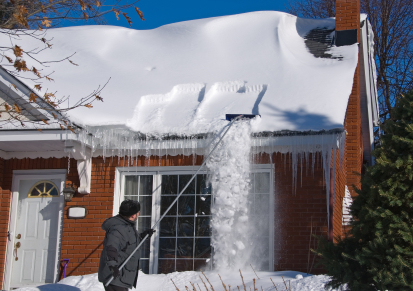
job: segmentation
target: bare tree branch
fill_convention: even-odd
[[[36,91],[40,91],[44,81],[53,81],[51,76],[54,72],[43,73],[50,63],[68,61],[73,65],[77,65],[70,59],[76,53],[53,60],[40,58],[40,53],[52,47],[52,39],[46,39],[47,28],[58,27],[62,21],[81,21],[97,23],[105,23],[103,16],[112,12],[119,19],[118,15],[122,14],[128,22],[132,23],[131,18],[123,11],[135,5],[137,1],[129,3],[125,0],[119,0],[107,3],[96,0],[2,0],[0,4],[0,34],[7,35],[9,42],[0,44],[0,59],[3,69],[13,76],[20,80],[29,80],[35,83],[34,87],[29,93],[29,103],[32,109],[22,108],[21,104],[14,103],[9,100],[0,100],[0,127],[6,124],[14,126],[25,126],[28,122],[36,125],[56,123],[63,129],[73,129],[64,115],[65,112],[81,107],[92,108],[95,101],[104,101],[100,94],[110,80],[76,102],[73,106],[67,107],[62,106],[69,100],[70,96],[59,97],[56,92],[49,92],[45,90],[44,96],[39,96]],[[54,120],[29,120],[25,114],[30,114],[29,110],[47,112],[53,115]],[[22,38],[32,38],[39,42],[39,47],[28,50],[15,44]],[[37,65],[29,68],[24,59],[31,59]],[[143,21],[143,13],[136,7],[134,8]],[[17,91],[17,85],[11,84],[9,89]]]

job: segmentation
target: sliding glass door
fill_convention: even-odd
[[[158,226],[157,231],[152,237],[150,242],[145,242],[140,251],[141,258],[140,267],[144,273],[168,273],[176,271],[203,270],[211,270],[213,265],[213,251],[211,247],[211,230],[210,226],[211,214],[211,209],[213,202],[213,190],[207,183],[206,172],[200,172],[184,191],[182,195],[167,213]],[[131,199],[141,202],[141,209],[137,224],[137,228],[139,232],[149,229],[166,211],[186,185],[196,171],[191,167],[162,167],[157,168],[144,168],[152,172],[147,172],[139,168],[119,168],[122,183],[119,200]],[[251,175],[250,208],[250,214],[260,224],[256,226],[261,230],[256,241],[259,246],[256,251],[266,258],[261,266],[261,270],[271,270],[272,238],[270,207],[273,200],[271,197],[272,189],[270,170],[255,170]]]

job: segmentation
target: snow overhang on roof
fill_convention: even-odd
[[[83,127],[121,126],[143,134],[166,135],[187,135],[213,132],[227,124],[225,113],[257,114],[261,116],[252,122],[253,132],[315,131],[343,129],[345,114],[358,58],[358,45],[338,47],[329,44],[330,35],[335,25],[334,19],[312,20],[299,18],[285,13],[266,11],[183,22],[143,31],[110,26],[90,26],[50,29],[45,37],[52,39],[53,47],[40,52],[37,57],[43,60],[55,60],[75,54],[71,60],[80,66],[74,66],[67,61],[54,63],[43,70],[53,72],[54,82],[41,85],[47,90],[70,96],[71,104],[76,102],[110,79],[102,94],[104,102],[93,102],[94,109],[80,108],[69,112],[69,119]],[[26,50],[38,48],[40,42],[30,37],[12,41]],[[321,34],[321,47],[314,46]],[[29,87],[33,87],[29,80],[22,79]],[[35,65],[27,58],[28,66]],[[2,34],[2,43],[8,42]]]

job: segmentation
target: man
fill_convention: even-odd
[[[106,231],[105,238],[103,242],[103,249],[101,254],[98,275],[98,280],[105,285],[112,276],[114,277],[113,281],[104,289],[107,291],[126,291],[130,288],[135,287],[137,282],[139,263],[139,250],[135,253],[121,270],[119,270],[120,266],[136,248],[140,242],[147,234],[150,238],[155,231],[152,229],[146,230],[139,235],[136,229],[136,222],[139,215],[140,207],[139,202],[132,200],[126,200],[121,203],[119,210],[119,214],[104,221],[101,228]]]

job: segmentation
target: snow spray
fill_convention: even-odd
[[[214,193],[214,202],[211,211],[212,214],[211,225],[213,233],[211,243],[214,249],[214,265],[216,269],[231,269],[235,270],[250,265],[250,256],[253,248],[250,244],[251,229],[249,221],[248,204],[248,196],[250,185],[250,159],[251,145],[252,141],[250,120],[240,120],[235,123],[232,129],[216,150],[206,165],[210,173],[209,179]]]

